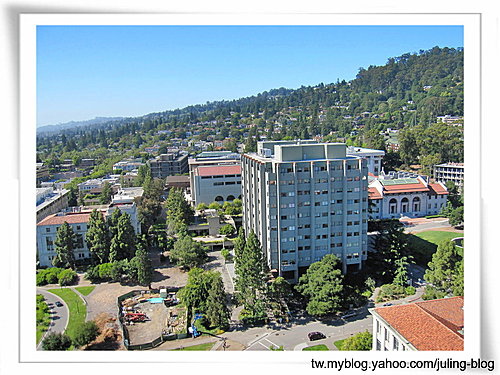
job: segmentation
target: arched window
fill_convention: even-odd
[[[221,196],[217,196],[215,199],[215,202],[223,202],[224,200],[225,199]]]
[[[401,200],[401,212],[404,213],[408,212],[409,210],[409,201],[406,197]]]
[[[420,198],[418,197],[414,197],[412,203],[413,201],[413,211],[416,212],[420,211],[421,207]]]
[[[394,198],[392,198],[389,202],[389,213],[391,214],[395,214],[397,210],[397,200]]]
[[[229,195],[227,198],[227,201],[231,202],[236,198],[232,195]]]

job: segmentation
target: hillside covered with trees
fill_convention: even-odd
[[[267,91],[254,96],[228,101],[219,101],[131,118],[127,118],[65,130],[49,135],[40,134],[37,138],[37,159],[51,165],[65,159],[95,158],[105,165],[102,170],[109,170],[111,159],[127,156],[139,156],[146,146],[165,144],[175,138],[197,141],[224,141],[225,149],[236,149],[238,143],[245,143],[246,152],[253,150],[258,139],[265,137],[275,140],[320,137],[327,141],[341,141],[354,145],[385,149],[384,131],[404,129],[398,133],[399,153],[396,157],[396,165],[418,163],[426,156],[433,162],[450,161],[463,162],[463,126],[451,126],[437,122],[435,117],[444,115],[463,116],[463,49],[433,47],[429,50],[410,53],[389,59],[385,65],[360,68],[356,78],[352,80],[293,89],[280,88]]]

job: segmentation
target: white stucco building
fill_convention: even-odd
[[[382,170],[382,161],[386,151],[358,147],[348,146],[347,149],[347,156],[357,156],[367,160],[367,164],[368,172],[374,175],[374,176],[378,176]]]
[[[373,337],[372,350],[377,351],[460,351],[464,350],[464,297],[453,297],[392,306],[375,308],[369,310],[373,317]]]
[[[439,214],[442,208],[446,205],[447,201],[448,192],[443,183],[429,183],[421,177],[416,178],[392,179],[375,179],[371,181],[368,188],[370,205],[369,214],[369,219],[387,219],[400,218],[404,216],[409,217],[423,217],[429,215]]]
[[[74,256],[75,260],[82,260],[90,258],[90,254],[85,239],[89,218],[94,207],[78,207],[73,212],[61,212],[47,216],[37,224],[37,249],[39,265],[45,267],[52,267],[52,261],[56,254],[55,249],[55,241],[58,229],[65,221],[71,226],[77,238],[77,245],[74,251]],[[95,207],[107,217],[112,214],[113,210],[119,209],[124,213],[129,214],[131,223],[136,235],[141,233],[140,223],[138,219],[137,207],[132,197],[121,195],[114,197],[112,203],[106,206]]]

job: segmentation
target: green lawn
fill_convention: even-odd
[[[95,288],[95,286],[85,286],[81,287],[75,287],[75,289],[83,295],[86,296],[90,294]]]
[[[37,295],[36,318],[37,322],[36,327],[36,340],[37,344],[38,344],[47,330],[49,326],[50,322],[50,318],[49,309],[42,295]]]
[[[209,342],[211,343],[207,343],[191,346],[175,349],[173,350],[192,351],[208,351],[213,347],[215,343],[213,342]]]
[[[457,237],[463,237],[462,233],[439,231],[425,231],[409,235],[409,245],[415,258],[416,263],[426,268],[428,262],[430,262],[432,258],[432,254],[437,250],[437,246],[444,240],[450,240]]]
[[[304,351],[327,351],[329,350],[327,346],[323,344],[319,344],[319,345],[312,346],[301,349]]]
[[[463,237],[463,233],[450,232],[442,231],[423,231],[425,232],[416,233],[416,235],[420,238],[430,242],[436,245],[440,245],[438,244],[445,240],[450,240],[454,238],[461,237]]]
[[[70,314],[67,328],[65,332],[69,337],[73,338],[76,333],[76,330],[79,325],[85,322],[86,316],[86,307],[82,300],[75,292],[68,288],[64,288],[60,289],[51,289],[48,291],[62,298],[66,304],[69,309]]]
[[[342,350],[342,346],[344,341],[346,340],[344,339],[336,341],[335,340],[334,345],[338,348],[336,349]]]

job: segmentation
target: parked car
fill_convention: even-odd
[[[312,332],[308,333],[308,337],[310,341],[321,340],[321,339],[325,339],[326,337],[323,333],[316,331],[314,332]]]
[[[388,303],[384,303],[383,306],[391,306],[394,304],[389,302]]]
[[[357,315],[357,313],[353,312],[348,312],[344,314],[340,317],[343,319],[345,319],[353,317]]]
[[[59,301],[56,301],[55,304],[56,306],[61,307],[64,305]]]

